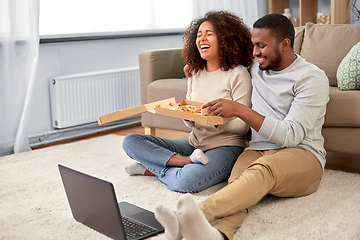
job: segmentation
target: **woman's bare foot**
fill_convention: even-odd
[[[188,164],[193,163],[190,159],[190,156],[184,157],[186,156],[176,155],[172,155],[166,164],[166,166],[173,166],[182,167]]]
[[[156,175],[147,169],[146,169],[144,173],[145,176],[156,176]]]
[[[170,157],[170,158],[166,164],[168,166],[175,166],[182,167],[188,164],[194,163],[198,163],[207,164],[209,161],[208,157],[205,155],[203,151],[199,149],[195,149],[191,155],[189,156],[174,155]]]

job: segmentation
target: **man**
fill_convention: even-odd
[[[253,26],[252,39],[254,46],[253,55],[258,59],[251,68],[253,90],[252,95],[252,108],[228,100],[220,99],[207,103],[203,107],[209,107],[209,111],[218,116],[227,117],[235,116],[240,118],[250,126],[252,131],[252,139],[248,147],[239,157],[233,169],[227,186],[212,195],[198,205],[190,194],[184,196],[180,198],[175,212],[163,206],[157,206],[155,211],[157,219],[165,226],[165,233],[168,239],[179,239],[184,238],[188,240],[233,239],[234,234],[241,225],[249,208],[257,203],[268,194],[283,197],[296,197],[308,195],[316,191],[322,177],[325,161],[324,141],[321,132],[329,96],[328,80],[324,72],[314,65],[307,62],[293,51],[294,31],[292,23],[285,17],[279,14],[269,14],[256,21]]]

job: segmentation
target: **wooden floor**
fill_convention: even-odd
[[[354,154],[347,154],[332,152],[327,152],[327,158],[326,169],[340,170],[343,171],[355,173],[360,173],[360,155]],[[60,142],[44,146],[38,147],[36,148],[42,148],[46,147],[65,143],[72,142],[84,139],[92,138],[108,134],[114,134],[118,135],[125,136],[131,133],[144,134],[144,128],[139,124],[135,124],[133,125],[103,132],[98,133],[90,136]],[[176,139],[180,140],[183,139],[187,139],[190,133],[184,132],[171,130],[161,129],[155,128],[155,136],[171,139]]]
[[[178,131],[163,129],[156,128],[155,131],[155,136],[171,139],[178,140],[187,139],[189,135],[189,133],[180,131]],[[125,136],[128,134],[133,133],[144,134],[144,126],[143,128],[140,124],[138,125],[133,125],[132,127],[128,128],[119,129],[115,131],[112,132],[112,134],[115,134]]]

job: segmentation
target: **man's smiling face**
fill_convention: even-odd
[[[254,28],[252,32],[252,41],[254,45],[253,56],[258,58],[259,68],[262,70],[270,70],[279,71],[283,69],[281,65],[282,61],[282,56],[280,52],[280,43],[278,43],[276,37],[270,35],[270,30],[263,28]]]

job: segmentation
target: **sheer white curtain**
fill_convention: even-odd
[[[13,150],[15,153],[30,150],[27,135],[27,130],[28,120],[32,99],[32,90],[34,86],[34,76],[37,64],[39,45],[38,23],[39,15],[39,5],[38,0],[0,0],[0,117],[0,152],[8,152]]]
[[[203,16],[208,12],[214,10],[225,10],[233,13],[237,15],[242,18],[245,23],[251,29],[254,22],[259,18],[266,14],[267,4],[267,0],[196,0],[194,10],[196,16]]]

